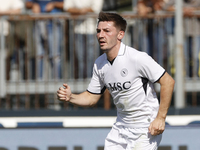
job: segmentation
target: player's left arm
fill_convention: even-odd
[[[159,80],[158,83],[160,83],[161,87],[160,92],[160,105],[158,113],[156,119],[150,124],[149,128],[149,132],[153,135],[157,135],[163,133],[163,132],[165,128],[165,121],[167,114],[169,108],[171,103],[171,98],[172,96],[175,83],[174,79],[166,72]]]

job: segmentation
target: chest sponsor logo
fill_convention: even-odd
[[[112,91],[117,91],[128,90],[131,86],[131,82],[129,81],[127,81],[123,83],[118,82],[114,83],[108,83],[108,88]]]

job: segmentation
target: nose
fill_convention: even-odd
[[[102,31],[100,31],[97,35],[99,38],[104,37],[104,32]]]

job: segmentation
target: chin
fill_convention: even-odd
[[[108,51],[108,49],[104,48],[100,48],[103,53],[104,51],[104,53]]]

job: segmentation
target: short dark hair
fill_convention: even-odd
[[[101,22],[107,21],[111,21],[114,22],[115,27],[116,27],[125,32],[127,24],[126,20],[121,16],[119,14],[115,13],[101,12],[100,11],[98,18],[98,23]]]

